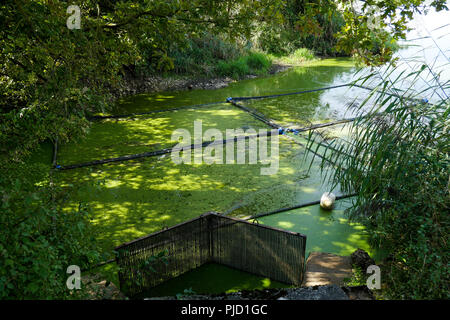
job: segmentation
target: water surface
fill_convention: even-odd
[[[67,206],[67,211],[75,210],[82,201],[90,206],[100,248],[107,253],[120,244],[198,216],[209,211],[216,211],[238,217],[244,217],[318,200],[323,192],[330,191],[340,194],[339,186],[333,190],[323,179],[320,170],[320,161],[305,153],[305,136],[280,137],[279,168],[275,175],[261,175],[262,164],[175,164],[168,155],[59,172],[58,177],[62,185],[76,185],[79,191]],[[193,120],[202,120],[205,128],[229,129],[244,128],[264,129],[268,126],[229,104],[219,104],[194,110],[169,111],[125,119],[96,122],[85,139],[61,147],[59,157],[61,164],[70,164],[162,149],[174,144],[170,137],[173,130],[183,128],[193,133]],[[227,97],[264,95],[290,92],[343,84],[351,81],[356,68],[347,59],[330,59],[298,67],[270,77],[235,82],[226,88],[215,90],[195,90],[132,96],[122,100],[111,113],[117,114],[139,113],[212,102],[225,101]],[[324,212],[316,206],[261,218],[261,223],[307,234],[307,251],[322,251],[346,255],[359,248],[370,250],[363,226],[348,223],[342,211],[350,204],[342,201],[332,212]],[[257,100],[246,104],[283,125],[301,125],[339,119],[351,113],[349,102],[366,98],[367,90],[340,88],[275,99]],[[208,279],[216,271],[226,279],[236,279],[225,288],[222,284],[211,285],[221,290],[248,289],[266,287],[270,280],[241,275],[231,277],[229,271],[219,272],[210,266],[169,285],[172,291],[161,290],[160,294],[179,291],[204,278],[204,285],[195,290],[213,292]],[[341,131],[337,128],[328,132],[339,137]]]

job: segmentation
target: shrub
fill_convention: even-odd
[[[286,55],[293,51],[293,43],[289,41],[289,36],[288,32],[285,28],[278,26],[279,27],[273,26],[265,25],[261,27],[259,35],[257,39],[258,47],[262,50],[271,54],[278,55]]]
[[[336,48],[337,41],[336,36],[345,24],[342,14],[338,10],[328,11],[326,7],[322,7],[325,11],[320,14],[316,14],[313,20],[303,18],[307,17],[294,2],[282,10],[284,18],[284,22],[276,25],[270,24],[262,24],[259,29],[259,33],[256,40],[258,47],[265,52],[279,56],[286,56],[292,54],[296,49],[303,48],[307,48],[314,51],[317,55],[324,56],[338,56],[347,55]]]
[[[0,197],[2,201],[0,219],[0,289],[0,299],[47,299],[80,298],[86,293],[82,290],[69,291],[66,286],[66,281],[69,276],[66,272],[68,265],[77,265],[83,269],[98,261],[99,255],[95,248],[95,244],[89,223],[89,215],[86,205],[80,204],[77,211],[69,212],[61,212],[60,205],[68,195],[66,191],[52,185],[50,177],[42,172],[48,172],[48,165],[15,165],[11,167],[3,165],[0,169]],[[40,176],[39,181],[32,178]]]
[[[254,52],[249,54],[246,58],[247,58],[247,64],[250,69],[254,71],[266,71],[270,68],[271,64],[271,62],[265,54],[261,53],[256,53]]]
[[[228,61],[236,59],[243,54],[244,51],[237,45],[224,41],[220,37],[205,33],[200,37],[187,39],[183,47],[182,45],[176,44],[171,47],[168,54],[174,60],[174,67],[173,71],[178,74],[192,74],[213,75],[215,65],[221,61]]]
[[[316,59],[316,56],[315,56],[313,51],[309,49],[305,48],[301,48],[297,49],[291,54],[287,56],[284,56],[278,59],[283,63],[291,64],[293,65],[305,62],[306,61],[310,61]]]
[[[257,74],[266,73],[269,69],[272,63],[270,59],[265,54],[256,52],[250,52],[249,54],[241,57],[235,60],[229,61],[220,61],[216,68],[216,73],[221,76],[226,76],[238,79],[242,78],[246,75],[251,74]]]
[[[305,61],[309,60],[313,60],[315,57],[314,53],[310,50],[306,48],[300,48],[296,50],[295,50],[293,54],[292,55],[295,59]]]
[[[220,61],[217,67],[217,73],[222,76],[228,76],[237,79],[241,78],[249,73],[249,66],[248,66],[246,57],[241,57],[239,59],[227,62],[227,61]]]

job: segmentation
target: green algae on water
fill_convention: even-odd
[[[320,168],[321,159],[306,155],[305,147],[307,134],[296,136],[290,135],[296,142],[280,135],[279,168],[276,174],[268,176],[261,175],[262,164],[174,164],[169,153],[165,155],[58,172],[54,178],[63,186],[74,185],[78,190],[65,209],[74,211],[81,202],[89,205],[98,243],[103,254],[111,253],[115,246],[188,220],[212,210],[238,217],[244,217],[318,200],[324,191],[332,191],[340,195],[339,186],[334,190],[323,181]],[[64,165],[162,149],[172,146],[175,142],[170,140],[173,130],[183,128],[193,133],[194,120],[203,120],[204,130],[211,129],[266,128],[265,124],[229,104],[220,104],[197,109],[185,109],[123,119],[95,122],[87,136],[79,141],[62,146],[59,154],[60,164]],[[227,97],[251,96],[277,94],[325,87],[349,82],[354,70],[353,65],[346,59],[331,59],[314,62],[270,77],[235,82],[226,88],[215,90],[198,90],[139,95],[122,99],[110,114],[130,114],[226,100]],[[275,227],[307,234],[307,251],[324,251],[340,254],[348,254],[358,246],[370,252],[365,232],[361,225],[349,223],[342,211],[351,203],[339,201],[337,208],[331,212],[323,212],[318,205],[262,218],[260,222]],[[352,91],[344,88],[335,91],[324,91],[273,99],[251,101],[246,104],[285,126],[301,126],[342,118],[346,111]],[[178,294],[191,287],[198,293],[217,293],[230,290],[262,288],[275,284],[269,280],[222,269],[218,266],[205,266],[204,270],[193,270],[192,278],[178,278],[165,289],[159,288],[156,295]],[[349,137],[346,133],[329,128],[320,130],[336,138]],[[111,265],[103,270],[112,278],[116,268]],[[222,283],[204,281],[214,275]],[[199,279],[205,287],[195,287]],[[318,153],[324,153],[321,146]]]
[[[74,164],[91,161],[159,150],[171,147],[178,142],[171,140],[172,133],[178,129],[186,129],[194,136],[194,121],[201,121],[204,134],[207,129],[219,129],[225,137],[225,129],[241,129],[246,130],[252,128],[256,130],[269,128],[265,124],[255,119],[247,113],[227,104],[196,110],[183,110],[160,113],[149,116],[138,116],[126,119],[105,120],[93,123],[88,134],[84,139],[61,146],[59,154],[59,164],[64,165]]]
[[[319,205],[310,206],[264,217],[257,219],[260,223],[287,230],[301,233],[307,235],[306,249],[307,255],[313,251],[333,253],[338,255],[347,256],[359,248],[366,250],[370,254],[374,253],[368,243],[368,235],[365,231],[365,227],[358,223],[350,222],[343,211],[353,204],[351,198],[350,199],[340,200],[336,202],[336,207],[330,211],[321,209]]]
[[[189,300],[188,294],[212,294],[231,293],[235,291],[277,288],[285,288],[290,287],[290,285],[279,282],[222,265],[213,263],[208,263],[175,278],[169,280],[141,294],[137,298],[158,297],[182,295]],[[187,295],[185,290],[189,292]]]
[[[97,238],[103,249],[109,251],[120,244],[198,216],[209,211],[225,212],[237,216],[251,215],[318,199],[326,188],[322,187],[319,171],[315,170],[308,174],[309,161],[304,159],[304,148],[281,136],[280,141],[279,164],[278,172],[273,175],[261,175],[261,170],[266,164],[182,164],[178,165],[173,162],[169,155],[84,168],[59,172],[57,177],[62,185],[69,184],[83,186],[73,198],[67,209],[76,209],[79,202],[89,203],[91,209],[92,221],[98,231]],[[226,148],[224,147],[224,157],[226,157]]]

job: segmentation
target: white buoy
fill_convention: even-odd
[[[333,193],[329,192],[324,192],[320,200],[320,206],[322,209],[329,210],[333,209],[336,198],[336,197]]]

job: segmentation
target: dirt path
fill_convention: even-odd
[[[344,279],[352,277],[352,269],[350,257],[334,255],[336,254],[317,252],[311,252],[306,263],[306,271],[303,283],[303,286],[332,285],[344,286]]]

